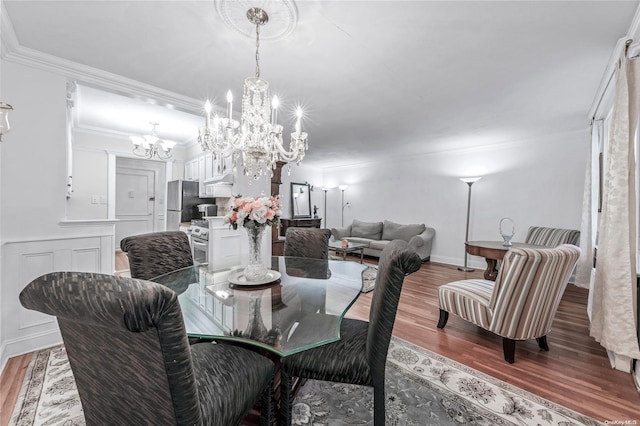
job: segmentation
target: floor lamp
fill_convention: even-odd
[[[341,227],[344,227],[344,209],[346,205],[344,202],[344,193],[348,186],[346,185],[339,185],[339,189],[341,190]]]
[[[464,182],[468,185],[468,194],[467,211],[466,222],[465,243],[468,241],[469,231],[470,211],[471,195],[471,188],[474,183],[481,179],[481,177],[470,177],[468,178],[461,178],[460,180]],[[468,260],[468,254],[466,250],[466,246],[465,245],[464,263],[464,267],[458,267],[458,270],[469,272],[474,271],[474,269],[469,267],[467,262]]]
[[[322,187],[322,189],[324,192],[324,227],[327,228],[327,191],[332,188],[326,187]]]

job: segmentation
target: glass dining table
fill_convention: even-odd
[[[264,349],[282,357],[338,340],[341,320],[360,294],[362,287],[362,273],[367,266],[355,262],[278,256],[271,259],[270,274],[277,280],[262,284],[246,283],[236,279],[243,268],[239,267],[213,268],[206,264],[196,265],[178,270],[156,277],[151,280],[169,287],[177,293],[183,316],[186,331],[189,337],[216,340],[226,340]]]

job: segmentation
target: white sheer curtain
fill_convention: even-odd
[[[635,160],[635,137],[638,126],[638,115],[640,111],[640,59],[629,60],[624,49],[616,68],[616,84],[611,128],[604,170],[602,210],[600,218],[596,269],[593,290],[593,305],[590,335],[613,354],[617,366],[617,359],[640,359],[640,352],[636,331],[636,221],[637,216],[635,178],[636,169]]]
[[[600,141],[603,136],[603,120],[597,120],[592,123],[591,133],[591,149],[588,156],[585,175],[580,242],[581,254],[577,266],[574,284],[583,288],[589,288],[593,269],[594,250],[597,226],[598,193],[599,183],[599,151]]]

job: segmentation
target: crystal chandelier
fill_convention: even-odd
[[[141,136],[129,136],[134,146],[133,153],[137,156],[147,158],[151,158],[155,156],[163,160],[168,159],[172,157],[171,151],[177,142],[166,140],[162,140],[158,137],[156,127],[160,124],[156,122],[150,122],[153,128],[151,133],[153,134]]]
[[[233,119],[232,114],[233,97],[230,90],[227,94],[227,117],[223,118],[216,115],[211,119],[212,105],[208,100],[205,105],[205,128],[199,131],[198,141],[204,151],[209,151],[226,156],[232,155],[234,172],[242,162],[245,175],[255,180],[264,175],[272,176],[278,161],[301,163],[308,148],[307,133],[301,131],[302,110],[297,107],[295,129],[291,136],[289,150],[285,149],[282,136],[283,126],[277,123],[278,100],[276,96],[271,98],[268,82],[260,78],[259,57],[260,26],[268,23],[268,14],[260,8],[254,7],[247,11],[247,19],[256,26],[256,70],[255,77],[245,78],[242,102],[242,114],[240,122]]]

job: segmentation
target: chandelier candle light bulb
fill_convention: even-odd
[[[233,95],[230,89],[227,93],[226,97],[227,101],[227,109],[228,123],[228,127],[233,127],[231,126],[232,120],[232,113]]]
[[[206,116],[205,114],[206,127],[209,128],[210,126],[211,114],[212,106],[211,108],[211,104],[208,99],[205,104],[205,108]]]
[[[272,126],[274,126],[275,127],[277,123],[277,110],[279,103],[278,99],[276,95],[274,95],[272,101]]]

